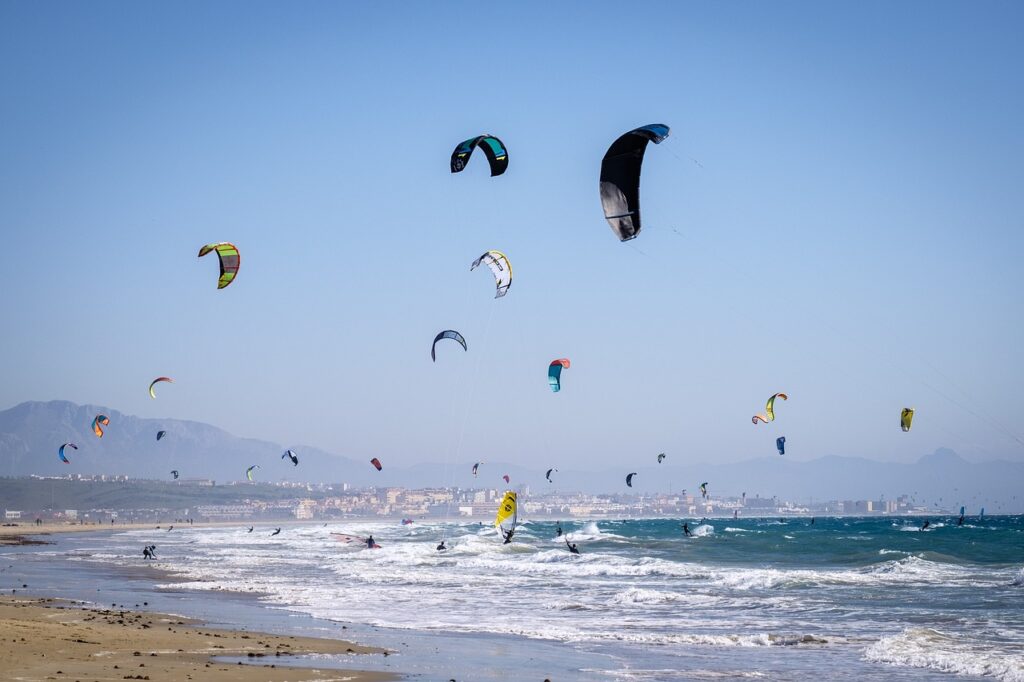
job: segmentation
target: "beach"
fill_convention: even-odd
[[[6,643],[0,651],[0,665],[8,679],[30,680],[59,679],[117,679],[178,680],[197,679],[225,682],[260,680],[271,682],[347,680],[367,682],[383,682],[399,678],[388,673],[327,670],[294,667],[281,663],[306,654],[350,654],[383,653],[379,650],[336,640],[204,628],[201,624],[170,615],[118,609],[103,609],[45,598],[23,599],[0,597],[0,639]],[[261,661],[258,665],[225,664],[213,657],[243,656]]]

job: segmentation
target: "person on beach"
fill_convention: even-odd
[[[682,528],[686,537],[692,537],[692,533],[688,526],[688,523],[683,523]]]
[[[579,555],[580,553],[575,542],[570,544],[568,539],[566,536],[565,541],[567,547],[572,554]]]
[[[376,544],[372,535],[371,535],[366,539],[367,548],[374,548]]]
[[[441,542],[436,548],[437,551],[444,551],[448,548],[445,545],[445,540],[442,540]]]
[[[279,527],[280,528],[276,528],[274,532],[270,535],[273,536],[274,536],[280,533],[281,532],[281,528]]]

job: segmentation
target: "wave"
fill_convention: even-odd
[[[865,658],[870,661],[886,663],[893,665],[927,669],[956,674],[993,677],[1004,682],[1024,682],[1024,656],[1011,654],[1005,650],[968,641],[964,638],[951,636],[930,628],[908,628],[898,635],[884,637],[866,649]]]

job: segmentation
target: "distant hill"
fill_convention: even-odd
[[[411,487],[447,486],[503,488],[502,474],[509,473],[513,487],[529,485],[534,493],[549,490],[641,494],[695,489],[706,480],[712,495],[776,496],[793,502],[894,498],[901,493],[913,494],[918,503],[938,504],[949,508],[986,506],[990,511],[1024,511],[1024,493],[1018,490],[1024,478],[1024,463],[1001,461],[970,463],[949,449],[941,449],[912,464],[888,463],[857,457],[828,456],[802,463],[775,455],[730,463],[678,464],[670,453],[664,464],[630,461],[615,469],[575,470],[565,467],[552,475],[553,484],[544,480],[544,470],[493,461],[482,464],[478,477],[471,476],[471,462],[420,464],[406,468],[387,466],[379,473],[365,460],[355,461],[311,447],[295,447],[301,461],[297,468],[280,458],[284,445],[238,437],[209,424],[171,419],[141,419],[107,407],[54,401],[24,403],[0,412],[0,476],[88,474],[121,474],[136,478],[168,479],[170,469],[180,470],[182,478],[210,478],[222,482],[243,480],[246,466],[259,463],[258,480]],[[95,438],[89,424],[98,413],[109,415],[111,423],[102,439]],[[81,449],[70,452],[72,465],[61,464],[55,451],[65,441],[75,442]],[[632,488],[625,488],[625,474],[637,471]],[[156,442],[157,430],[167,430],[167,436]]]

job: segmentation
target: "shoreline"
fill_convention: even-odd
[[[269,634],[254,631],[204,627],[204,623],[176,616],[142,611],[100,608],[42,597],[24,598],[0,597],[0,639],[13,643],[0,650],[0,669],[15,679],[55,678],[211,680],[215,682],[265,682],[351,680],[355,682],[390,682],[402,679],[391,673],[301,665],[305,656],[387,654],[386,650],[335,639]],[[260,664],[227,663],[217,659],[232,656],[264,661]]]

